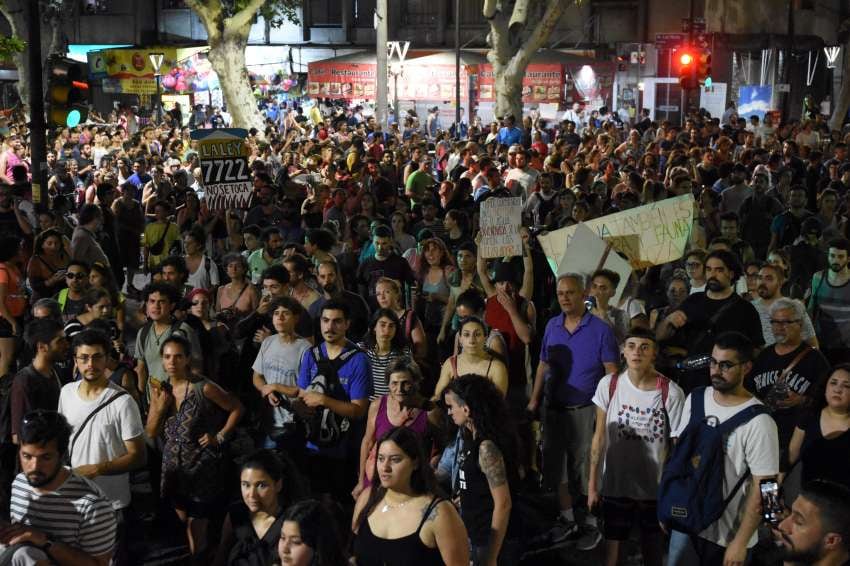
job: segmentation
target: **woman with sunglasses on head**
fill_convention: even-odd
[[[435,478],[418,435],[408,427],[398,427],[389,431],[378,443],[375,472],[380,481],[362,492],[355,508],[352,529],[355,533],[354,554],[358,566],[469,566],[469,545],[466,529],[453,505],[438,494]]]
[[[471,559],[474,566],[512,566],[519,563],[519,526],[512,513],[515,490],[519,487],[517,435],[507,405],[501,393],[490,380],[480,375],[468,374],[453,380],[443,394],[450,418],[462,431],[464,442],[459,457],[458,487],[462,517],[468,531],[471,545]]]
[[[52,297],[64,287],[65,281],[65,272],[70,258],[64,247],[63,235],[56,229],[50,228],[40,233],[35,239],[33,248],[34,252],[27,265],[27,279],[32,292],[33,301],[47,297]]]

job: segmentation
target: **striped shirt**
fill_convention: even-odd
[[[370,396],[370,401],[389,394],[388,376],[385,371],[396,358],[412,358],[409,348],[405,347],[401,352],[394,350],[385,355],[378,355],[374,348],[370,348],[367,344],[363,343],[359,346],[366,351],[370,363],[372,382],[372,393]]]
[[[19,473],[13,482],[10,512],[12,522],[27,525],[45,533],[52,540],[62,542],[93,556],[100,556],[112,551],[116,541],[116,516],[110,502],[96,484],[71,472],[66,480],[57,490],[47,493],[40,493],[30,486],[24,473]]]

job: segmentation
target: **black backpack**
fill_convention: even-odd
[[[339,378],[338,371],[356,354],[363,351],[349,342],[350,348],[334,359],[329,359],[323,355],[320,346],[312,347],[311,354],[318,371],[305,390],[321,393],[338,400],[348,401],[350,400]],[[319,407],[312,411],[296,411],[305,423],[307,440],[320,447],[329,447],[338,445],[345,437],[351,428],[351,421],[346,417],[341,417],[325,407]]]

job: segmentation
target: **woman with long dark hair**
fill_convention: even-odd
[[[469,549],[466,530],[453,505],[438,495],[434,475],[422,446],[421,438],[409,428],[399,427],[389,431],[378,443],[375,471],[380,483],[367,488],[360,496],[355,508],[352,529],[355,533],[354,553],[358,566],[469,566]]]
[[[369,359],[372,378],[372,390],[371,401],[389,393],[389,389],[387,368],[398,358],[412,358],[412,354],[401,328],[399,318],[393,310],[386,308],[379,308],[373,313],[365,340],[359,347],[365,350]]]
[[[444,398],[451,420],[462,430],[465,445],[461,451],[456,489],[460,497],[461,514],[469,534],[472,563],[476,566],[512,566],[519,563],[518,525],[512,516],[513,495],[519,484],[517,436],[508,407],[500,392],[490,380],[480,375],[468,374],[453,380],[445,390]]]
[[[305,500],[291,506],[284,513],[278,548],[279,563],[285,566],[348,566],[348,561],[342,550],[343,544],[334,518],[318,500]]]
[[[277,546],[283,522],[284,508],[304,498],[307,489],[295,467],[288,459],[263,448],[249,456],[240,468],[240,485],[242,501],[232,504],[224,520],[218,550],[212,566],[267,566],[277,557]]]
[[[33,301],[43,298],[50,298],[60,291],[65,285],[65,272],[70,258],[65,249],[63,237],[60,231],[54,228],[48,228],[36,236],[33,247],[33,254],[27,265],[27,276],[32,295]]]

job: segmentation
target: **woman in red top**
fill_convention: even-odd
[[[21,318],[26,310],[27,300],[21,284],[22,279],[18,264],[22,259],[22,251],[21,240],[13,236],[0,237],[0,379],[8,375],[15,353],[15,337],[20,335],[22,328]]]

